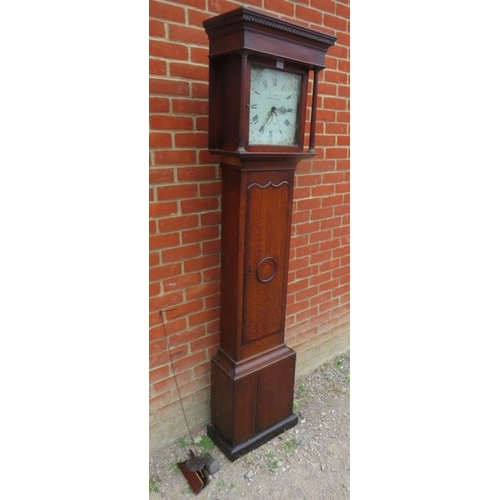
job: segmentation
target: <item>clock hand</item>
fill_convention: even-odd
[[[271,117],[273,113],[277,116],[275,112],[275,109],[277,109],[273,106],[270,111],[269,111],[265,120],[263,124],[260,128],[259,130],[262,134],[264,131],[264,129],[267,123]]]

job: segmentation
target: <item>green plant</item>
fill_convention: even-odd
[[[305,387],[303,384],[300,384],[297,389],[297,391],[301,396],[304,393],[306,388]]]
[[[197,445],[205,451],[209,451],[213,450],[215,446],[213,442],[208,435],[204,435],[201,439]]]
[[[158,479],[156,476],[154,476],[149,479],[149,492],[159,492]]]
[[[274,456],[272,452],[270,452],[267,454],[268,462],[268,467],[269,471],[273,473],[277,470],[278,466],[278,461],[276,457]]]
[[[292,407],[293,410],[297,410],[298,406],[298,403],[294,401]]]
[[[298,441],[294,438],[290,438],[284,445],[284,449],[286,453],[291,453],[298,445]]]
[[[182,449],[186,448],[188,446],[192,446],[193,444],[192,442],[186,441],[186,440],[182,438],[179,442],[179,447]]]

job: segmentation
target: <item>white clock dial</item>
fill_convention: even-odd
[[[300,98],[302,75],[266,68],[251,66],[251,73],[249,127],[249,145],[268,145],[285,146],[298,144],[297,132],[298,110]]]

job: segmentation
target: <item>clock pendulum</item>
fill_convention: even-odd
[[[209,40],[209,151],[221,156],[222,187],[221,206],[221,273],[220,346],[211,363],[211,422],[206,432],[227,457],[232,461],[296,425],[298,418],[293,412],[293,392],[295,375],[296,353],[285,344],[285,321],[294,175],[298,162],[315,155],[315,129],[319,71],[324,68],[326,50],[337,41],[333,36],[288,22],[254,9],[243,7],[203,21]],[[309,74],[314,73],[308,150],[304,152],[304,142]]]

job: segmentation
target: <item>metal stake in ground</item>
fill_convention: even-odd
[[[171,365],[177,390],[182,411],[186,424],[193,446],[195,446],[195,442],[190,429],[187,418],[184,408],[180,391],[176,376],[169,340],[166,331],[165,324],[166,310],[161,310],[160,313],[165,337],[170,358]],[[204,459],[198,456],[191,451],[190,449],[189,457],[185,464],[187,469],[192,472],[197,472],[201,471],[205,467],[205,463]]]

